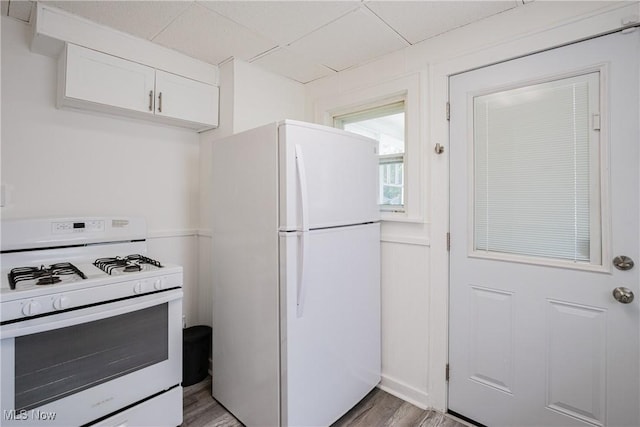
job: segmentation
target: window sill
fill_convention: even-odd
[[[391,212],[381,211],[381,221],[388,222],[416,223],[424,223],[424,218],[420,217],[409,217],[406,212]]]

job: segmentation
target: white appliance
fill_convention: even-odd
[[[161,263],[146,256],[146,223],[140,218],[91,217],[87,218],[51,218],[2,221],[0,309],[0,406],[1,426],[73,426],[88,425],[111,426],[176,426],[182,423],[182,267]]]
[[[212,268],[213,280],[213,396],[247,426],[328,426],[344,414],[376,386],[380,379],[380,228],[377,201],[378,159],[376,141],[332,128],[294,121],[285,121],[264,126],[213,142]]]

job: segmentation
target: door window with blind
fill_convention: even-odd
[[[404,212],[406,187],[405,180],[405,104],[403,100],[394,103],[353,113],[335,117],[333,126],[377,140],[379,144],[379,178],[378,203],[383,211]]]
[[[473,225],[473,242],[472,255],[518,261],[588,267],[602,266],[602,253],[601,188],[601,167],[599,99],[599,72],[586,74],[474,96],[472,101],[473,115],[473,210],[470,214]]]

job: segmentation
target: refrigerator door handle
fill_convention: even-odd
[[[295,152],[297,171],[301,202],[300,204],[301,208],[301,222],[298,229],[303,232],[309,231],[308,208],[308,197],[307,182],[304,159],[301,146],[297,143],[295,146]]]
[[[300,246],[299,244],[300,251],[298,259],[299,261],[298,269],[296,301],[297,304],[296,311],[297,318],[302,318],[304,310],[305,290],[305,257],[307,250],[307,242],[308,232],[299,232],[298,237],[300,241]]]

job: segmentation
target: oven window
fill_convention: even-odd
[[[15,338],[15,410],[29,410],[168,359],[168,303],[145,309],[83,324]]]

